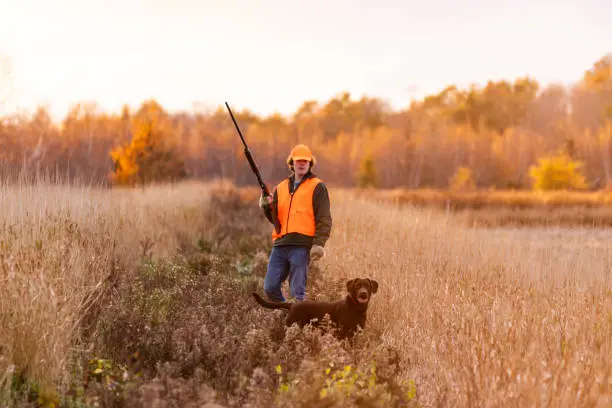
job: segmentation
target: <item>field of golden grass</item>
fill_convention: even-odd
[[[372,309],[371,322],[383,330],[382,340],[401,349],[407,363],[406,375],[416,379],[425,406],[605,406],[612,403],[612,252],[609,244],[611,236],[595,245],[586,245],[593,231],[559,230],[554,238],[548,231],[537,230],[530,236],[513,231],[467,228],[457,223],[454,215],[426,209],[399,208],[362,199],[351,199],[351,193],[341,193],[334,196],[336,225],[324,269],[336,279],[367,274],[381,282],[381,289]]]
[[[361,197],[366,197],[377,202],[390,203],[400,206],[407,206],[419,208],[433,208],[457,214],[459,220],[467,226],[495,227],[502,226],[538,226],[573,227],[577,226],[598,227],[612,227],[612,192],[608,191],[585,192],[573,191],[548,191],[544,192],[532,191],[493,190],[459,191],[420,189],[414,190],[395,189],[372,191],[367,190],[355,191]]]
[[[79,335],[80,324],[91,306],[108,288],[118,271],[131,270],[137,266],[143,252],[151,248],[157,258],[169,257],[177,251],[182,239],[188,239],[207,219],[207,201],[210,197],[209,188],[190,184],[175,187],[162,187],[146,190],[124,190],[108,191],[85,187],[39,183],[0,187],[0,312],[0,377],[3,387],[11,383],[10,378],[15,369],[26,372],[33,379],[65,383],[67,370]]]
[[[417,206],[435,206],[443,208],[449,207],[454,210],[490,208],[515,208],[519,209],[534,208],[555,208],[580,207],[593,208],[612,205],[612,192],[605,190],[589,192],[577,191],[540,191],[518,190],[467,190],[463,191],[424,189],[405,190],[399,189],[391,190],[378,190],[374,192],[376,196],[383,198],[397,204],[409,204]]]
[[[342,296],[346,279],[369,276],[380,283],[362,340],[353,348],[309,331],[283,330],[279,314],[256,307],[248,293],[261,291],[271,229],[257,210],[257,190],[191,183],[142,189],[103,191],[94,188],[57,186],[47,184],[4,186],[0,189],[0,368],[3,404],[21,406],[57,399],[61,406],[147,406],[163,406],[248,406],[252,407],[363,406],[446,406],[570,406],[603,407],[612,405],[612,252],[607,231],[578,228],[556,229],[469,228],[461,214],[432,207],[415,208],[351,190],[331,190],[334,227],[325,258],[311,271],[308,296],[325,300]],[[33,397],[15,385],[22,376],[36,385]]]

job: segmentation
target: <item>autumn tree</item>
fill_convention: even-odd
[[[172,127],[167,114],[156,101],[148,101],[142,105],[138,112],[133,116],[132,127],[133,138],[128,146],[120,146],[112,150],[111,156],[115,165],[115,171],[111,174],[111,179],[114,184],[126,185],[147,184],[154,182],[164,182],[180,180],[187,176],[183,159],[178,153]]]
[[[505,80],[497,81],[488,81],[484,88],[473,85],[468,89],[462,91],[453,85],[448,86],[439,93],[425,98],[422,105],[430,115],[441,118],[447,118],[458,124],[468,124],[477,132],[483,126],[490,130],[502,133],[508,128],[520,124],[526,117],[532,103],[536,97],[539,87],[536,81],[529,78],[518,78],[513,83]]]
[[[525,126],[534,131],[546,137],[550,144],[549,148],[554,148],[553,145],[560,142],[569,133],[568,124],[568,116],[571,106],[570,91],[563,86],[558,84],[553,84],[544,88],[531,103],[526,115]]]
[[[597,135],[597,142],[601,155],[601,161],[603,169],[603,183],[606,188],[612,188],[612,120],[607,122],[599,128]]]
[[[335,185],[350,187],[370,183],[368,174],[375,174],[377,188],[447,188],[454,175],[459,186],[465,172],[453,173],[461,167],[469,168],[479,188],[531,188],[530,166],[539,168],[538,159],[561,149],[574,161],[583,163],[580,172],[597,187],[609,185],[612,178],[612,78],[610,57],[604,57],[587,67],[577,83],[570,86],[554,84],[543,87],[529,78],[494,80],[464,88],[449,84],[440,91],[393,112],[382,99],[366,96],[356,98],[347,92],[340,92],[326,101],[307,100],[291,115],[272,114],[266,117],[247,110],[234,113],[265,178],[274,183],[287,175],[286,155],[295,143],[307,143],[319,158],[318,172]],[[59,173],[86,180],[132,184],[168,179],[179,179],[186,171],[191,177],[209,180],[223,178],[239,185],[253,184],[253,178],[231,119],[222,105],[198,112],[164,112],[159,104],[149,101],[135,113],[126,108],[115,114],[96,109],[95,102],[77,102],[60,123],[53,122],[44,108],[35,112],[4,115],[0,120],[0,159],[2,176],[30,172]],[[362,151],[371,155],[364,159]]]
[[[579,190],[586,189],[588,186],[586,179],[581,172],[583,163],[574,160],[564,152],[561,152],[556,155],[538,159],[538,165],[531,166],[530,171],[530,175],[533,181],[533,188],[536,190],[568,190],[566,189]]]
[[[365,155],[361,161],[357,177],[357,183],[358,187],[364,188],[371,187],[375,188],[378,186],[376,166],[374,161],[371,155]]]
[[[463,191],[472,190],[476,188],[476,184],[474,178],[473,171],[469,167],[461,166],[457,170],[449,182],[449,188],[454,191]]]
[[[598,127],[602,125],[605,121],[612,119],[612,53],[603,57],[594,63],[592,67],[585,72],[582,79],[572,91],[572,121],[580,127],[587,130],[592,134],[596,133]]]

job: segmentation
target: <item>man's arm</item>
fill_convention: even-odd
[[[329,238],[332,226],[332,219],[331,215],[329,194],[327,188],[323,182],[320,182],[315,188],[313,196],[313,206],[315,218],[316,231],[315,236],[313,241],[313,245],[318,245],[323,247]]]
[[[262,210],[264,215],[273,226],[275,224],[274,223],[272,215],[272,210],[271,205],[267,204],[262,206],[260,203],[260,207]],[[277,193],[276,188],[273,192],[273,206],[276,201],[277,203]],[[266,200],[266,197],[262,199]]]

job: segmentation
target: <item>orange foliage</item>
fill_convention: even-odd
[[[518,78],[514,81],[489,81],[484,86],[461,89],[451,85],[434,95],[430,95],[400,111],[392,111],[382,99],[371,97],[354,98],[344,91],[327,101],[305,101],[292,115],[260,117],[247,110],[234,113],[266,182],[272,185],[287,175],[286,156],[295,143],[307,143],[320,160],[315,171],[331,185],[352,187],[356,185],[361,163],[371,156],[380,188],[447,188],[459,168],[471,168],[471,180],[476,188],[531,188],[529,170],[539,159],[570,145],[575,159],[584,163],[583,172],[591,189],[612,184],[611,150],[608,136],[612,120],[612,76],[609,71],[610,56],[593,63],[575,87],[552,85],[543,87],[531,78]],[[94,104],[77,104],[60,126],[53,125],[44,107],[31,117],[23,116],[5,117],[0,123],[0,175],[8,176],[45,171],[57,172],[63,177],[122,183],[146,182],[137,175],[164,181],[189,175],[199,179],[227,179],[239,186],[255,185],[255,178],[243,154],[243,148],[231,120],[222,106],[210,113],[167,113],[157,101],[147,101],[133,114],[127,107],[119,114],[102,114]],[[148,156],[148,160],[137,159],[149,148],[166,153]],[[148,117],[147,121],[137,124],[141,117]]]

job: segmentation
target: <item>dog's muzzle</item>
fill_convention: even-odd
[[[357,301],[360,303],[367,303],[369,300],[369,294],[366,290],[362,290],[358,292]]]

